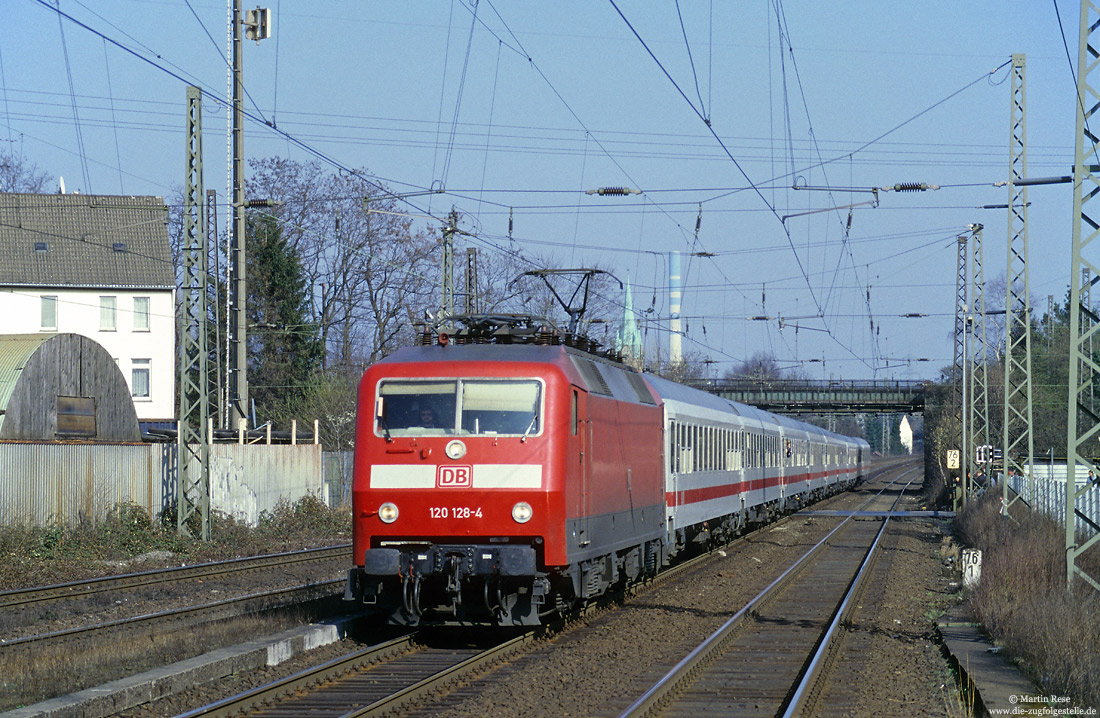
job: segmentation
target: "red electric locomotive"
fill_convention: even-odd
[[[395,623],[495,623],[501,625],[537,625],[541,615],[598,594],[622,577],[633,579],[658,569],[665,530],[665,490],[662,468],[662,418],[658,400],[641,376],[621,365],[561,343],[556,335],[516,334],[515,343],[483,344],[447,342],[404,349],[369,368],[360,384],[353,491],[355,569],[349,573],[347,597],[371,605]]]

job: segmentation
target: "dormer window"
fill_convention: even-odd
[[[115,242],[112,246],[113,251],[118,252],[126,252],[127,250],[126,244],[122,242]]]
[[[39,253],[44,253],[48,251],[48,242],[35,242],[34,247],[35,251]]]

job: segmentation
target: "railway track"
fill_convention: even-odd
[[[0,640],[0,657],[17,651],[40,650],[77,640],[102,641],[120,632],[135,634],[171,629],[182,630],[203,624],[297,605],[310,601],[342,594],[344,584],[343,578],[329,581],[254,593],[229,599],[122,619],[7,640]]]
[[[533,631],[495,643],[488,648],[461,645],[443,646],[419,645],[415,636],[410,635],[350,654],[283,679],[182,714],[178,718],[216,717],[238,715],[247,711],[250,716],[274,718],[308,715],[353,717],[380,716],[404,710],[446,689],[452,684],[522,649],[536,639]]]
[[[812,715],[808,707],[821,698],[829,684],[827,667],[835,667],[836,640],[852,598],[873,561],[888,522],[856,520],[848,517],[749,602],[622,713],[621,718],[653,716],[741,715],[745,716]],[[884,492],[914,470],[907,471],[860,507],[868,511],[887,502]],[[908,482],[890,507],[892,511],[903,494]]]
[[[548,634],[563,629],[560,624],[549,631],[533,631],[478,652],[462,649],[419,646],[415,636],[408,636],[383,645],[363,650],[184,714],[188,716],[228,716],[250,711],[249,715],[270,716],[322,715],[343,716],[372,716],[399,714],[450,690],[452,686],[486,670],[487,666],[523,651]],[[705,554],[681,563],[642,585],[633,587],[627,595],[640,595],[698,569],[715,555]],[[615,599],[588,606],[580,614],[589,620],[627,597],[618,595]],[[731,549],[744,540],[743,536],[723,548]],[[888,471],[892,467],[878,467],[872,476]]]
[[[81,598],[108,592],[117,592],[189,580],[207,580],[229,574],[239,574],[262,570],[270,570],[305,563],[313,563],[344,558],[351,560],[351,544],[344,544],[335,546],[236,559],[167,569],[157,570],[0,592],[0,609],[39,604],[65,599]]]
[[[6,607],[0,611],[0,674],[13,679],[5,684],[7,706],[84,689],[256,636],[256,631],[273,632],[304,621],[316,620],[342,608],[343,574],[351,558],[350,545],[262,556],[5,592]],[[58,675],[56,665],[66,665],[72,669]]]
[[[340,716],[346,718],[399,714],[448,691],[455,684],[483,672],[492,664],[522,651],[539,640],[567,628],[568,620],[545,629],[530,631],[483,649],[430,646],[420,644],[414,634],[356,652],[186,713],[180,717],[251,715],[277,718],[284,716]],[[664,572],[645,584],[633,587],[628,595],[639,595],[693,570],[712,558],[709,553],[686,561]],[[627,595],[620,596],[584,607],[574,617],[590,618],[610,608]]]

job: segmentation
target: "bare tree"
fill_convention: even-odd
[[[700,384],[706,382],[709,377],[709,358],[701,352],[689,352],[683,356],[680,361],[674,362],[657,363],[650,367],[649,371],[669,380],[687,384]]]
[[[321,326],[327,354],[326,367],[337,366],[354,373],[412,339],[407,314],[430,305],[429,297],[438,283],[438,237],[433,230],[417,230],[403,203],[389,190],[358,175],[325,173],[316,163],[304,164],[278,157],[252,161],[253,176],[249,183],[249,195],[275,200],[279,204],[268,211],[281,222],[285,236],[296,251],[311,285],[313,315]]]
[[[728,370],[722,378],[727,379],[740,379],[747,378],[765,380],[784,378],[784,371],[775,357],[767,352],[757,352],[741,364]]]
[[[11,151],[0,150],[0,192],[11,193],[44,193],[50,180],[49,176],[21,154],[16,154]]]

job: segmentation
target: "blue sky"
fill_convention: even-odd
[[[977,208],[1007,202],[1007,189],[992,186],[1008,177],[1010,82],[1007,64],[1013,52],[1027,54],[1028,175],[1068,175],[1073,162],[1077,3],[934,1],[916,4],[680,0],[673,1],[529,3],[512,0],[456,0],[320,2],[272,0],[275,35],[244,47],[248,111],[346,167],[365,168],[400,192],[444,186],[449,194],[417,198],[409,212],[442,218],[454,204],[485,254],[507,244],[509,213],[517,246],[566,266],[602,266],[632,283],[650,353],[667,341],[667,251],[715,255],[685,257],[685,350],[710,356],[716,375],[761,350],[813,377],[926,379],[952,360],[957,236],[982,223],[987,280],[1005,274],[1008,211]],[[226,5],[208,0],[60,0],[60,9],[102,35],[58,17],[54,0],[6,0],[0,35],[0,139],[75,190],[94,193],[171,195],[184,180],[184,83],[134,54],[225,97]],[[1031,291],[1039,312],[1066,293],[1070,268],[1072,187],[1060,185],[1030,189]],[[206,187],[225,193],[225,111],[207,98],[203,115]],[[263,123],[249,123],[245,147],[249,157],[313,158]],[[943,189],[920,193],[880,192],[878,205],[847,210],[783,217],[871,199],[866,188],[925,181]],[[640,187],[644,195],[595,198],[583,190],[608,186]],[[1055,9],[1061,13],[1073,66],[1067,56]],[[794,182],[835,191],[793,191]]]

